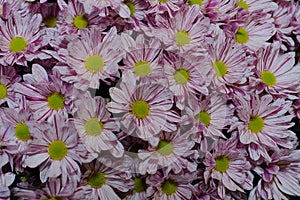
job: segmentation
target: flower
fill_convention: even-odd
[[[4,200],[9,200],[10,198],[11,190],[10,192],[9,186],[13,183],[15,178],[15,174],[14,174],[10,172],[4,174],[1,169],[0,171],[0,198]]]
[[[182,0],[151,0],[150,2],[149,0],[150,6],[147,11],[147,14],[149,14],[153,13],[157,15],[167,13],[168,15],[168,17],[173,17],[173,13],[177,12],[180,8],[180,5],[184,4]]]
[[[10,127],[6,124],[2,124],[0,127],[0,172],[2,169],[2,167],[9,163],[12,170],[14,165],[13,159],[15,154],[18,153],[16,145],[18,145],[17,144],[13,137],[14,136],[12,132],[10,131],[9,130]]]
[[[260,11],[266,13],[271,11],[275,11],[279,8],[278,7],[277,3],[271,0],[240,0],[236,3],[236,7],[237,6],[251,13],[253,12]]]
[[[124,127],[125,131],[130,134],[136,131],[137,136],[142,139],[147,140],[158,134],[162,130],[171,131],[177,128],[173,123],[178,121],[181,119],[171,110],[173,103],[173,96],[172,92],[162,85],[154,84],[155,83],[137,85],[133,72],[128,71],[127,73],[123,74],[122,81],[120,85],[121,89],[114,87],[109,89],[110,95],[113,101],[108,103],[107,106],[108,110],[113,113],[123,113],[121,119],[121,123]]]

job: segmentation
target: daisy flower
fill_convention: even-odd
[[[92,88],[97,89],[100,85],[99,80],[103,80],[108,78],[113,79],[113,77],[119,76],[118,67],[118,63],[123,56],[119,47],[118,49],[117,32],[115,26],[105,35],[98,29],[92,29],[88,32],[89,31],[82,32],[82,36],[70,42],[67,47],[68,53],[66,57],[66,61],[68,65],[64,67],[56,66],[55,69],[59,71],[62,75],[62,80],[70,83],[74,83],[74,86],[82,90],[86,90],[88,88]]]
[[[211,21],[212,22],[214,22],[220,25],[224,25],[223,24],[228,22],[237,12],[237,8],[236,10],[235,7],[236,0],[232,1],[234,0],[203,0],[203,6],[205,6],[205,9],[202,8],[202,10],[206,17],[207,15]],[[195,0],[198,1],[200,0]]]
[[[173,131],[177,128],[174,123],[178,122],[180,119],[174,111],[170,111],[173,105],[173,96],[172,92],[162,85],[154,84],[155,83],[137,85],[133,72],[128,71],[127,73],[123,74],[122,81],[120,85],[120,89],[115,87],[109,88],[110,95],[113,101],[108,103],[107,107],[109,111],[115,114],[123,114],[121,118],[121,123],[129,135],[135,131],[138,137],[142,139],[147,140],[158,134],[162,130],[169,131]]]
[[[44,45],[43,32],[40,31],[40,26],[42,22],[42,18],[40,14],[29,15],[22,17],[18,12],[14,12],[10,18],[6,21],[0,20],[0,50],[0,56],[1,54],[0,62],[4,65],[10,65],[17,64],[27,66],[27,61],[31,61],[35,58],[45,59],[50,57],[38,50]]]
[[[209,85],[211,80],[211,76],[209,76],[210,68],[208,60],[203,56],[196,56],[198,57],[188,56],[178,58],[174,55],[169,54],[164,56],[164,70],[165,76],[168,80],[170,90],[173,92],[176,98],[176,105],[181,111],[184,107],[184,103],[193,95],[199,94],[203,94],[208,95],[208,90],[207,86]]]
[[[147,1],[143,0],[125,0],[124,2],[128,7],[130,11],[130,16],[137,24],[138,25],[140,21],[144,19],[146,10],[148,10],[148,6],[149,6]]]
[[[150,6],[147,11],[147,14],[155,13],[156,15],[160,14],[164,14],[165,12],[169,15],[167,16],[173,18],[175,12],[177,12],[180,8],[181,5],[183,5],[183,0],[149,0]]]
[[[66,122],[65,119],[58,115],[54,115],[52,124],[41,125],[41,130],[34,132],[34,138],[31,144],[29,149],[26,153],[28,156],[25,161],[25,165],[31,168],[39,167],[40,173],[40,179],[42,183],[46,182],[48,178],[52,177],[55,178],[61,176],[62,181],[62,185],[66,185],[67,181],[70,181],[71,184],[76,184],[80,179],[81,173],[79,163],[92,161],[93,157],[91,154],[88,154],[84,146],[79,140],[75,127],[70,123]]]
[[[244,189],[248,190],[252,189],[253,175],[249,171],[251,167],[250,163],[246,159],[247,154],[245,150],[237,148],[237,140],[233,136],[226,141],[222,140],[218,140],[213,143],[213,153],[207,152],[205,158],[203,162],[206,168],[204,173],[205,181],[206,185],[210,179],[218,180],[218,194],[223,200],[226,194],[226,189],[233,191],[237,191],[244,192]]]
[[[9,187],[14,181],[15,179],[15,174],[14,174],[10,172],[4,174],[0,168],[0,198],[3,200],[10,200],[11,191]]]
[[[122,145],[118,140],[117,136],[112,132],[120,130],[118,126],[110,117],[110,113],[106,110],[105,105],[105,100],[101,97],[92,98],[84,99],[77,101],[75,106],[77,110],[75,116],[76,116],[73,120],[76,128],[78,131],[79,135],[88,151],[100,153],[101,151],[106,150],[110,151],[113,155],[117,157],[121,157],[124,153],[124,149]]]
[[[254,160],[258,160],[261,154],[265,158],[269,159],[267,151],[268,147],[278,151],[278,146],[290,149],[294,148],[297,138],[294,132],[287,130],[295,124],[291,122],[293,115],[287,114],[291,106],[291,102],[283,99],[278,99],[274,101],[271,95],[265,95],[261,97],[256,96],[251,96],[251,99],[248,101],[241,97],[236,99],[236,103],[239,119],[243,122],[237,122],[232,126],[238,128],[239,132],[239,138],[241,143],[248,145],[248,150],[250,157]],[[254,143],[251,145],[248,144]]]
[[[271,0],[238,0],[236,4],[236,6],[237,6],[251,13],[253,12],[260,11],[264,12],[265,13],[272,11],[276,11],[276,10],[278,7],[277,3]]]
[[[300,72],[300,65],[295,65],[295,52],[289,52],[284,54],[280,53],[280,43],[275,43],[270,45],[265,48],[260,50],[257,54],[258,59],[257,64],[255,69],[255,73],[256,77],[251,79],[254,88],[260,92],[264,90],[273,95],[278,95],[276,96],[292,99],[296,99],[298,89],[296,89],[299,84]]]
[[[300,175],[299,177],[300,169],[300,150],[291,150],[293,151],[285,150],[280,150],[273,153],[271,157],[272,161],[265,167],[256,166],[255,170],[261,177],[256,187],[252,190],[250,194],[249,199],[262,199],[287,200],[289,199],[287,195],[296,196],[300,196]]]
[[[167,171],[173,170],[175,173],[179,173],[183,169],[187,169],[190,171],[195,171],[197,167],[195,163],[190,162],[187,158],[195,153],[192,149],[194,147],[194,143],[192,140],[188,139],[186,134],[179,135],[179,131],[171,133],[162,132],[160,136],[159,140],[157,144],[149,144],[148,150],[142,150],[142,149],[138,151],[138,157],[142,160],[140,164],[139,169],[141,174],[146,174],[146,172],[150,174],[155,174],[159,168],[167,168]]]
[[[161,63],[161,42],[157,39],[152,39],[148,40],[143,34],[139,34],[136,39],[132,38],[129,34],[122,34],[121,37],[122,43],[122,47],[126,53],[123,60],[124,66],[120,67],[122,71],[126,72],[128,70],[133,71],[137,79],[146,80],[153,80],[162,78],[163,74]]]

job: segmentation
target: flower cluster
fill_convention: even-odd
[[[49,200],[62,199],[79,200],[86,199],[113,200],[124,199],[129,200],[160,199],[171,200],[248,199],[252,200],[269,199],[291,199],[300,197],[300,152],[299,148],[300,126],[300,3],[292,0],[90,0],[0,0],[0,199]]]

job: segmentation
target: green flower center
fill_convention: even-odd
[[[170,0],[158,0],[158,2],[162,3],[166,3]]]
[[[237,5],[237,6],[242,8],[246,10],[246,11],[250,11],[249,10],[248,4],[244,1],[242,0],[238,2]]]
[[[103,127],[103,123],[96,118],[89,118],[91,119],[87,120],[84,127],[88,135],[93,136],[97,136],[101,134],[102,132]]]
[[[7,88],[4,84],[0,84],[0,99],[3,99],[7,97]]]
[[[264,126],[264,121],[261,117],[257,116],[253,117],[252,117],[249,122],[248,127],[249,130],[253,133],[259,133],[261,130],[262,132],[262,130]]]
[[[216,71],[216,76],[220,77],[224,77],[226,74],[228,70],[227,65],[223,62],[219,61],[215,61],[217,62],[214,62],[214,67]]]
[[[47,97],[48,105],[51,109],[55,110],[59,110],[63,108],[64,108],[64,106],[65,100],[63,95],[59,93],[55,92],[51,94]]]
[[[202,6],[202,1],[204,0],[189,0],[188,4],[189,2],[189,5],[193,5],[198,4],[196,5]]]
[[[143,100],[138,100],[134,102],[133,101],[132,108],[132,112],[135,117],[139,119],[143,119],[149,115],[150,111],[150,107],[148,103]]]
[[[56,27],[57,18],[53,16],[49,16],[45,18],[44,21],[45,25],[48,27]]]
[[[57,197],[53,197],[55,196],[49,198],[46,200],[61,200],[61,198]]]
[[[101,57],[97,55],[91,55],[93,56],[88,56],[85,61],[84,63],[85,67],[89,72],[94,73],[102,72],[104,68],[105,63],[102,57]]]
[[[79,29],[82,29],[87,27],[89,22],[88,21],[87,17],[86,17],[83,15],[78,15],[74,17],[73,22],[74,26]]]
[[[188,82],[190,78],[190,74],[189,73],[186,69],[182,68],[178,69],[174,74],[174,78],[177,83],[183,85],[187,84],[187,82]]]
[[[66,144],[63,141],[59,140],[55,140],[49,145],[48,149],[48,153],[51,159],[56,160],[61,160],[67,155],[68,151]]]
[[[88,184],[93,188],[101,188],[106,182],[106,178],[104,173],[99,172],[95,172],[89,177]]]
[[[134,71],[137,76],[139,76],[143,77],[148,76],[151,72],[151,65],[146,61],[139,61],[141,62],[137,62],[134,67]]]
[[[211,118],[210,114],[209,113],[205,111],[201,111],[196,117],[196,120],[203,123],[206,127],[210,124]]]
[[[22,37],[17,37],[19,36],[15,37],[10,41],[10,51],[13,52],[21,52],[25,50],[26,50],[27,46],[27,41]]]
[[[174,150],[174,147],[170,142],[163,140],[161,141],[160,141],[158,145],[157,150],[162,156],[168,156],[172,154]]]
[[[225,156],[218,156],[215,160],[215,166],[214,168],[215,170],[220,172],[223,173],[227,171],[229,167],[229,159]]]
[[[179,31],[175,34],[176,38],[176,42],[178,46],[183,46],[189,43],[190,43],[190,37],[187,31],[181,30]]]
[[[271,87],[275,85],[276,83],[276,77],[272,72],[268,71],[263,71],[260,76],[261,80],[268,86]]]
[[[140,178],[138,177],[139,178],[134,178],[134,192],[138,193],[143,192],[146,190],[146,186],[145,179]]]
[[[248,33],[245,28],[240,27],[236,33],[235,35],[236,37],[236,41],[241,44],[243,44],[247,43],[249,39]]]
[[[131,16],[135,14],[136,8],[134,4],[130,2],[126,2],[125,4],[127,5],[130,11],[130,14]]]
[[[27,123],[18,123],[15,128],[15,135],[19,140],[24,141],[28,141],[30,138],[31,137],[29,129],[27,125],[25,124]]]
[[[162,191],[164,194],[171,195],[175,193],[177,191],[178,185],[175,181],[171,180],[167,180],[163,182],[162,185]]]

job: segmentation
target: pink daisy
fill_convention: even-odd
[[[174,123],[178,122],[180,119],[174,111],[170,111],[173,105],[173,93],[165,87],[154,83],[137,85],[133,72],[128,71],[127,73],[123,74],[122,81],[119,88],[114,87],[109,90],[113,102],[109,102],[107,106],[109,111],[116,114],[119,113],[123,114],[121,118],[121,123],[128,134],[130,134],[136,131],[137,136],[145,140],[149,139],[156,135],[162,130],[171,131],[177,128]]]
[[[236,4],[236,6],[240,7],[247,11],[251,13],[253,12],[260,11],[266,13],[272,11],[276,11],[278,7],[277,3],[271,0],[238,0]]]
[[[134,20],[137,25],[139,25],[139,21],[143,20],[145,16],[145,12],[148,10],[149,2],[145,0],[125,0],[124,2],[128,7],[130,11],[130,17]]]
[[[14,174],[10,172],[4,174],[0,168],[0,198],[3,200],[10,200],[11,191],[9,187],[14,182],[15,178],[15,174]]]
[[[175,12],[177,12],[180,8],[181,5],[183,5],[183,0],[149,0],[150,6],[147,11],[147,14],[155,13],[156,15],[158,14],[162,14],[167,13],[168,15],[168,17],[173,17]]]
[[[34,168],[39,166],[40,174],[40,179],[42,183],[46,182],[48,178],[52,177],[55,178],[61,176],[62,180],[62,185],[65,185],[69,180],[71,184],[76,184],[80,179],[81,173],[80,168],[78,163],[87,162],[91,161],[94,157],[90,154],[88,154],[84,146],[79,140],[75,127],[70,123],[66,122],[65,119],[58,115],[55,115],[52,124],[41,124],[41,130],[34,132],[34,138],[30,145],[30,149],[26,152],[28,156],[25,161],[25,165],[29,167]]]

